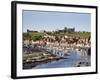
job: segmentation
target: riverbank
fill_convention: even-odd
[[[91,66],[90,62],[90,58],[88,58],[88,60],[83,59],[78,56],[73,55],[71,56],[70,56],[66,59],[62,59],[48,60],[40,62],[31,63],[27,63],[23,64],[23,69],[37,69],[50,68],[62,68],[66,67],[64,68],[71,67],[86,67]]]
[[[29,66],[32,67],[30,66],[34,67],[43,63],[52,61],[62,59],[68,59],[65,57],[58,56],[52,53],[52,51],[48,51],[47,49],[40,48],[36,48],[36,50],[34,49],[35,50],[31,52],[33,53],[23,53],[23,69],[25,69],[30,68],[27,66]]]
[[[45,64],[43,65],[49,64],[55,61],[59,63],[59,67],[61,63],[62,67],[64,66],[68,66],[69,64],[69,67],[77,67],[86,66],[90,66],[90,61],[85,59],[88,57],[86,56],[90,56],[85,52],[84,54],[84,51],[78,51],[74,49],[68,49],[64,51],[63,49],[58,50],[52,47],[53,48],[43,48],[39,49],[39,48],[34,51],[31,53],[24,53],[23,56],[23,69],[28,69],[37,68],[37,66],[41,65]],[[65,63],[66,62],[60,63],[58,62],[62,60],[64,60],[67,62]],[[56,66],[58,65],[52,64]],[[67,64],[68,63],[68,65],[64,65]],[[69,59],[69,63],[68,61]],[[71,62],[71,66],[70,64]],[[61,55],[62,54],[64,55]],[[45,66],[44,67],[45,69]]]
[[[38,60],[26,62],[23,63],[23,69],[30,69],[35,67],[39,65],[49,63],[53,61],[57,61],[62,59],[66,59],[68,58],[58,57],[49,57],[51,58]]]

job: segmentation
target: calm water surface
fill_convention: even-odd
[[[86,62],[90,62],[90,56],[85,55],[81,55],[81,53],[79,52],[72,52],[74,53],[69,53],[69,56],[66,56],[67,59],[62,59],[53,61],[46,63],[35,66],[37,67],[32,67],[36,69],[37,68],[55,68],[68,67],[76,67],[76,64],[80,62],[80,61],[83,62],[81,61]]]

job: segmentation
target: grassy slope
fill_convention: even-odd
[[[90,32],[74,32],[72,33],[67,33],[65,34],[72,37],[76,37],[85,38],[89,38],[90,36]]]

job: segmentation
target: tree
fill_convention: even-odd
[[[32,36],[32,38],[34,41],[39,40],[43,37],[40,35],[34,35],[36,36]]]
[[[29,33],[33,41],[34,39],[34,41],[42,39],[43,35],[43,33],[37,32],[31,32]]]
[[[28,33],[23,33],[23,40],[28,40],[32,39],[30,34]]]

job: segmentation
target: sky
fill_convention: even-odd
[[[43,11],[37,11],[31,10],[33,11],[29,10],[23,10],[22,17],[23,32],[26,32],[27,30],[27,29],[35,31],[44,31],[42,30],[49,31],[54,31],[64,29],[64,27],[71,28],[75,28],[75,31],[86,31],[90,32],[91,20],[91,14],[87,13],[81,13],[65,12],[59,12]]]

